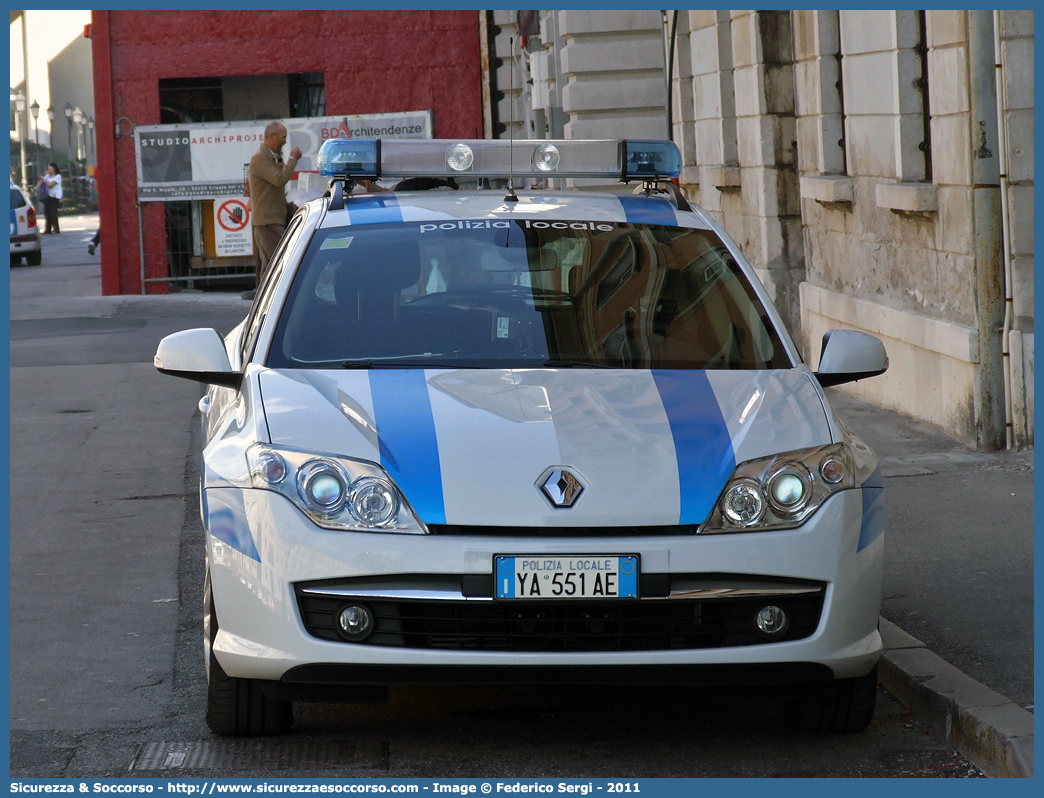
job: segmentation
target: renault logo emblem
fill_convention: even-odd
[[[570,508],[578,501],[584,490],[584,486],[574,474],[565,468],[553,468],[546,474],[539,483],[540,489],[553,506],[557,508]]]

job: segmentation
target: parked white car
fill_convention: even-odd
[[[40,265],[42,256],[40,231],[37,222],[37,213],[30,197],[17,185],[11,182],[10,189],[10,253],[12,266],[17,265],[24,259],[29,266]]]
[[[220,735],[278,734],[291,726],[293,700],[367,700],[399,682],[784,684],[796,697],[801,728],[855,732],[870,723],[876,693],[884,529],[881,474],[875,455],[832,411],[822,386],[878,375],[888,366],[881,342],[858,332],[836,331],[825,338],[818,374],[806,366],[748,261],[720,226],[665,181],[679,171],[679,151],[668,141],[335,141],[325,143],[318,161],[332,188],[293,217],[245,320],[223,339],[214,329],[186,330],[163,339],[154,362],[161,371],[210,384],[200,404],[205,431],[201,507],[207,535],[204,642],[209,681],[207,723]],[[515,180],[608,176],[639,183],[635,194],[510,188]],[[350,193],[355,184],[391,176],[407,178],[394,192]],[[508,188],[455,188],[508,177]]]

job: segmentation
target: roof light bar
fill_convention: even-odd
[[[484,178],[505,177],[513,170],[515,176],[575,178],[610,178],[622,180],[650,180],[678,176],[681,166],[680,154],[674,142],[647,140],[459,140],[435,139],[389,140],[371,139],[330,139],[323,144],[318,157],[319,173],[328,178],[376,179],[382,177],[425,177],[444,176]]]

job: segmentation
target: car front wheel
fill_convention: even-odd
[[[214,654],[213,645],[218,629],[210,578],[209,568],[205,580],[205,633],[208,683],[206,721],[213,733],[224,736],[266,736],[282,734],[289,730],[293,722],[292,702],[272,699],[264,694],[261,681],[227,676]]]
[[[878,669],[876,665],[870,673],[862,677],[837,680],[823,693],[813,698],[806,699],[799,704],[795,716],[795,725],[798,730],[804,732],[861,732],[868,726],[873,716],[877,693]]]

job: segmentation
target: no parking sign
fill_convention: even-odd
[[[225,197],[214,200],[215,224],[215,249],[217,257],[243,256],[253,254],[253,246],[251,216],[245,199],[238,197]]]

